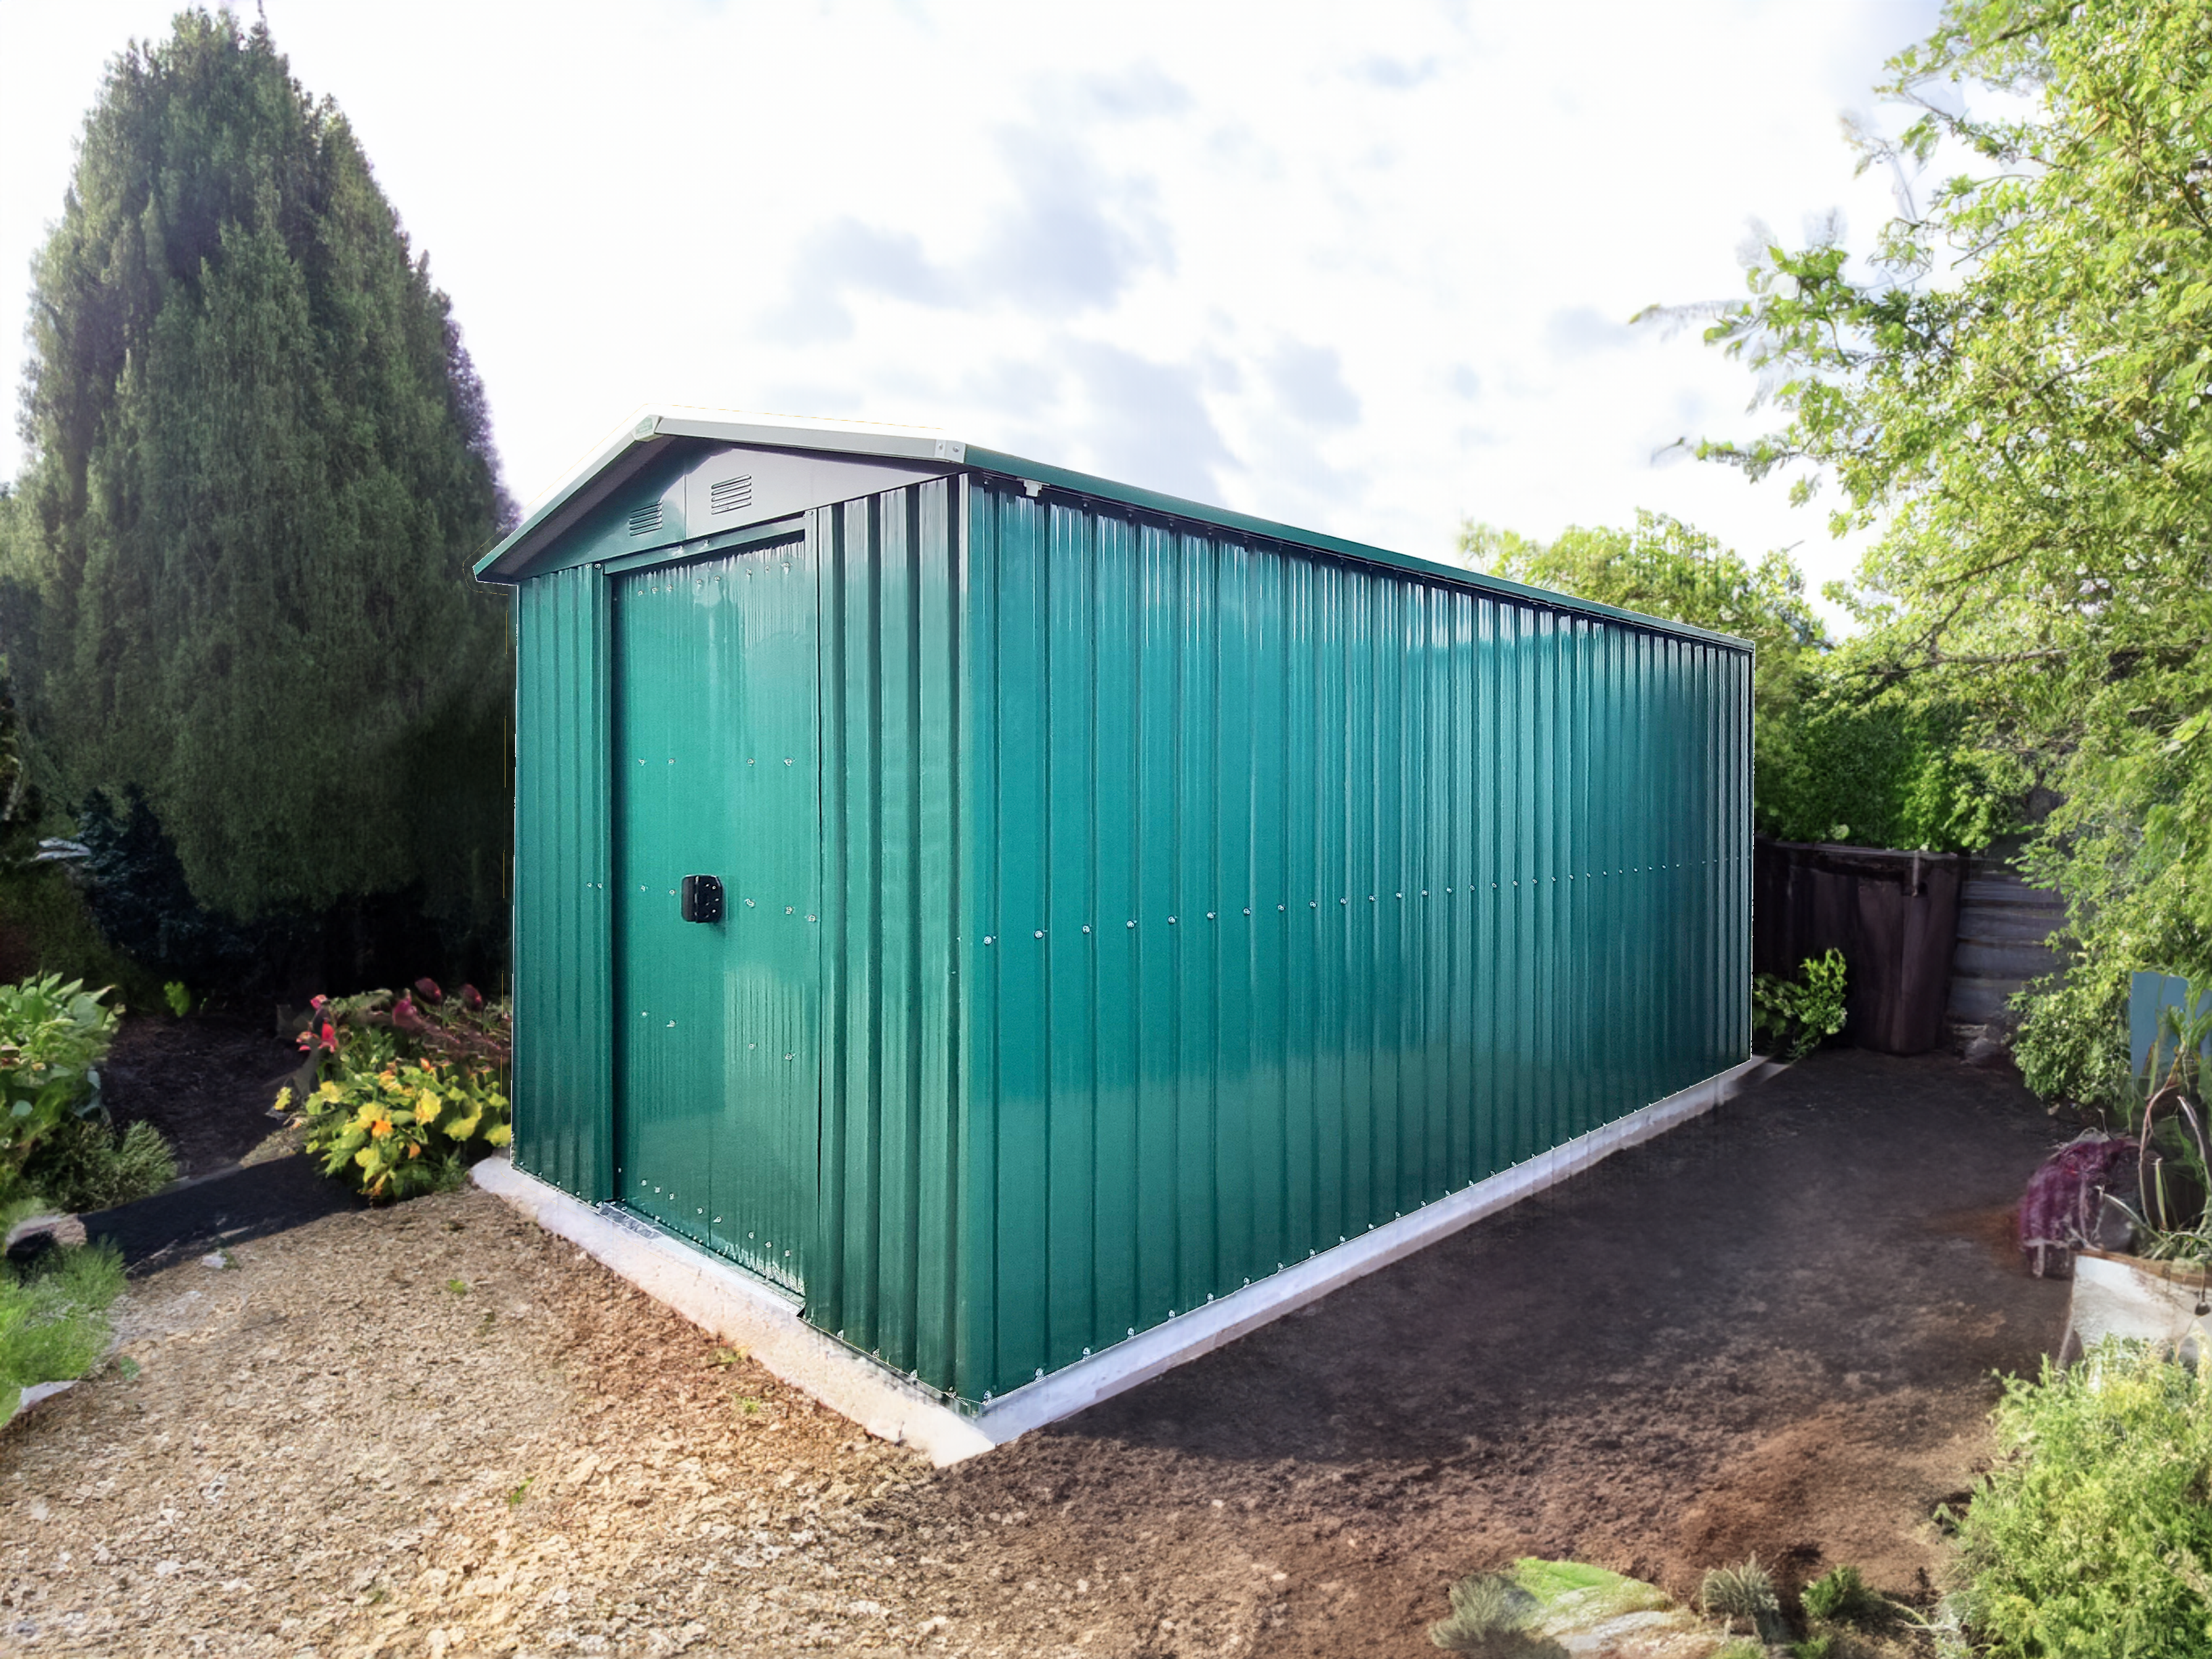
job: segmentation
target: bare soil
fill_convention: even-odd
[[[479,1192],[327,1218],[236,1247],[230,1268],[173,1266],[133,1285],[120,1365],[38,1408],[0,1437],[0,1653],[88,1655],[775,1655],[810,1650],[986,1654],[1419,1656],[1452,1577],[1526,1553],[1583,1558],[1691,1593],[1703,1569],[1756,1552],[1794,1582],[1846,1559],[1893,1593],[1923,1593],[1946,1559],[1934,1511],[1972,1483],[2000,1371],[2031,1370],[2061,1335],[2066,1286],[2026,1277],[2010,1248],[2006,1212],[2054,1133],[2015,1081],[1937,1056],[1907,1060],[1826,1052],[1717,1113],[1115,1401],[949,1471],[863,1437]]]

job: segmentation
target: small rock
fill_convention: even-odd
[[[231,1264],[226,1253],[218,1251],[202,1256],[198,1263],[204,1267],[218,1270],[228,1268]]]
[[[35,1235],[43,1234],[50,1235],[54,1243],[64,1246],[78,1246],[87,1243],[87,1232],[82,1221],[76,1215],[56,1213],[31,1217],[16,1223],[6,1232],[4,1251],[12,1253],[19,1244]]]

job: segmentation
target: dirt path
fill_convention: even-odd
[[[0,1653],[140,1655],[781,1654],[813,1650],[999,1654],[1418,1656],[1452,1577],[1526,1553],[1577,1555],[1688,1590],[1703,1568],[1756,1550],[1796,1577],[1848,1559],[1882,1587],[1910,1593],[1942,1562],[1929,1512],[1972,1478],[1997,1370],[2027,1369],[2059,1334],[2064,1286],[2024,1278],[2008,1255],[2002,1218],[2051,1132],[2017,1085],[1939,1058],[1904,1061],[1845,1051],[1819,1056],[1706,1122],[1620,1157],[1591,1178],[1478,1227],[1128,1396],[948,1472],[861,1437],[504,1209],[475,1192],[324,1220],[239,1248],[234,1268],[169,1267],[131,1291],[129,1381],[114,1370],[44,1407],[0,1439]]]

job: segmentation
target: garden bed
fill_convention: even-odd
[[[200,1012],[180,1019],[161,1014],[134,1012],[126,1017],[103,1067],[106,1103],[118,1127],[144,1120],[161,1133],[175,1151],[180,1176],[198,1176],[241,1160],[281,1126],[268,1115],[280,1087],[300,1067],[301,1056],[293,1040],[276,1034],[272,1018],[252,1020],[233,1015]]]
[[[1757,1552],[1791,1582],[1853,1560],[1879,1589],[1915,1596],[1944,1559],[1932,1511],[1966,1486],[1984,1452],[1996,1370],[2029,1371],[2063,1333],[2067,1286],[2021,1273],[2006,1213],[2052,1135],[2018,1084],[1931,1055],[1905,1060],[1847,1050],[1822,1052],[1745,1098],[1127,1395],[949,1471],[862,1437],[477,1191],[329,1218],[236,1247],[228,1269],[185,1263],[140,1279],[118,1309],[135,1378],[112,1369],[26,1417],[0,1443],[0,1647],[34,1653],[295,1655],[839,1651],[1392,1654],[1418,1653],[1455,1577],[1525,1555],[1578,1556],[1692,1594],[1703,1569]]]

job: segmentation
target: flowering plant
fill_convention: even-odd
[[[298,1040],[306,1059],[301,1075],[278,1095],[277,1109],[295,1111],[294,1122],[306,1129],[306,1152],[321,1160],[325,1174],[347,1180],[373,1200],[397,1200],[458,1185],[468,1164],[510,1139],[510,1106],[506,1083],[511,1053],[511,1010],[503,1003],[489,1002],[470,985],[451,998],[426,978],[407,992],[373,991],[347,999],[315,998]]]

